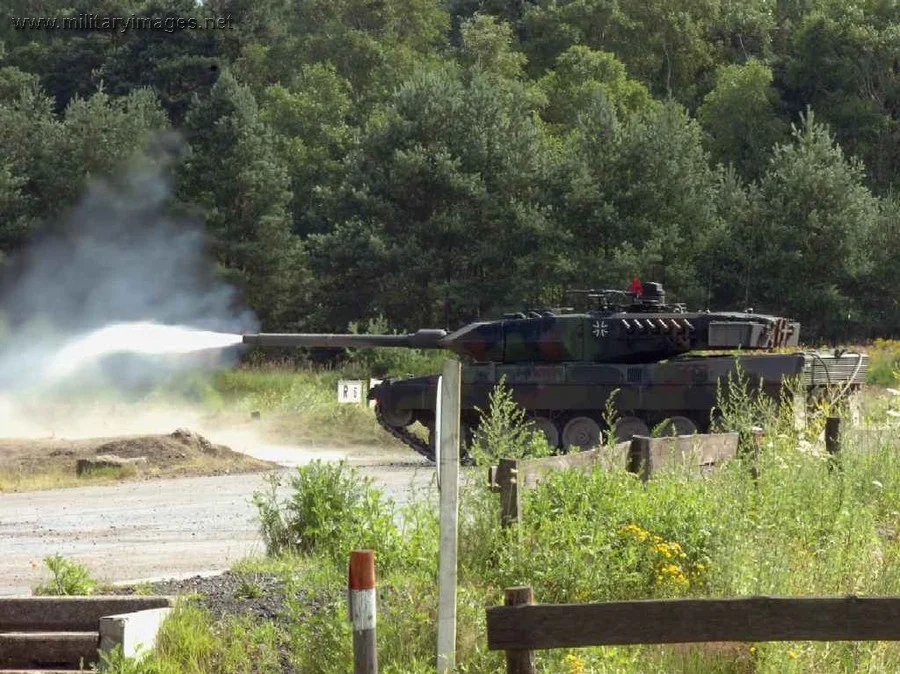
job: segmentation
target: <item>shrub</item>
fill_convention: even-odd
[[[876,339],[869,351],[870,360],[866,379],[866,383],[887,386],[891,386],[900,382],[900,340]]]
[[[55,596],[78,595],[91,595],[96,586],[96,581],[92,579],[88,570],[85,566],[57,554],[44,558],[44,562],[53,575],[52,579],[42,586],[37,587],[34,591],[34,595],[51,595]]]
[[[349,377],[366,378],[371,376],[380,377],[391,375],[396,376],[407,374],[427,374],[440,372],[443,360],[448,356],[440,350],[430,350],[399,348],[381,348],[375,349],[368,348],[364,349],[347,349],[346,362],[342,369]],[[396,330],[391,330],[384,316],[379,316],[369,320],[361,327],[358,322],[349,323],[348,330],[351,334],[374,334],[379,335],[396,334]]]
[[[679,475],[662,475],[645,487],[638,478],[622,470],[596,470],[589,472],[559,470],[523,495],[522,523],[495,539],[492,558],[483,553],[470,559],[479,565],[469,572],[497,588],[529,583],[544,602],[571,602],[675,596],[701,591],[705,585],[714,540],[716,504],[707,483]]]
[[[477,432],[469,449],[470,456],[479,464],[486,464],[499,458],[534,458],[552,455],[553,451],[542,432],[534,429],[528,422],[525,410],[518,406],[513,397],[512,390],[505,385],[505,376],[496,385],[489,396],[489,406],[487,411],[476,408],[481,417]]]
[[[269,554],[274,555],[288,552],[321,553],[344,563],[351,548],[371,548],[380,551],[382,564],[389,564],[400,544],[398,529],[394,520],[394,504],[366,478],[362,478],[356,469],[348,467],[345,462],[335,463],[314,461],[297,469],[287,480],[288,496],[284,500],[277,494],[283,483],[281,476],[269,476],[266,490],[254,492],[253,499],[260,520],[262,536]]]

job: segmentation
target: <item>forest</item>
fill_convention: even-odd
[[[900,335],[900,175],[900,3],[890,0],[261,0],[44,1],[5,0],[0,31],[0,265],[9,268],[17,252],[74,208],[89,182],[108,175],[114,185],[131,167],[151,165],[166,177],[170,213],[202,224],[218,276],[235,285],[265,330],[345,331],[352,322],[380,319],[395,329],[448,328],[526,307],[566,305],[575,288],[625,288],[632,276],[664,283],[670,298],[695,308],[744,309],[788,315],[802,321],[804,338],[835,342]],[[100,17],[182,18],[183,29],[53,29],[25,21],[37,17],[77,17],[87,13]]]

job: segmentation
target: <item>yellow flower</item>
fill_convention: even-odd
[[[564,660],[569,674],[584,674],[585,669],[583,660],[576,654],[571,653],[565,656]]]
[[[788,650],[787,653],[787,654],[791,659],[795,659],[797,658],[797,654],[796,652],[792,650]]]

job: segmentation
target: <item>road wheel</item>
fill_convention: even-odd
[[[413,423],[413,414],[412,410],[395,408],[393,407],[379,405],[379,409],[381,416],[385,423],[394,428],[401,428]]]
[[[542,432],[550,446],[555,449],[559,447],[559,443],[560,437],[559,430],[554,422],[546,416],[536,416],[530,421],[533,430]]]
[[[637,435],[646,436],[650,436],[650,430],[647,424],[641,419],[635,416],[626,416],[621,418],[616,422],[614,431],[616,439],[620,442],[631,440],[633,436]]]
[[[688,417],[676,415],[667,419],[664,424],[661,430],[661,435],[666,436],[692,435],[698,431],[696,424]]]
[[[564,427],[562,437],[563,447],[565,451],[577,451],[589,449],[595,447],[600,444],[601,432],[599,424],[594,420],[588,417],[582,416],[578,416],[571,419]]]

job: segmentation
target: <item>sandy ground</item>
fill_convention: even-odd
[[[49,576],[42,562],[44,557],[58,553],[85,564],[99,581],[110,582],[181,577],[224,570],[244,556],[263,553],[254,518],[251,496],[263,484],[264,473],[145,480],[112,485],[0,494],[0,595],[25,594]],[[399,501],[404,501],[412,485],[427,485],[433,480],[434,468],[406,448],[338,448],[262,443],[251,425],[240,428],[202,430],[204,437],[255,457],[280,464],[284,470],[318,459],[334,461],[345,459]]]

